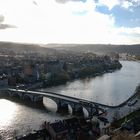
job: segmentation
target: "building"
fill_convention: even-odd
[[[53,123],[48,123],[46,124],[46,128],[49,133],[51,136],[53,140],[66,140],[68,137],[68,129],[67,128],[62,121],[57,121]]]
[[[33,83],[39,80],[40,78],[40,74],[41,76],[40,72],[41,74],[39,67],[39,65],[37,64],[33,64],[35,65],[26,65],[24,68],[24,78],[27,83]]]

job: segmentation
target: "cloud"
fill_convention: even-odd
[[[16,28],[17,27],[12,25],[6,24],[1,24],[0,22],[0,29],[12,28]]]
[[[84,1],[82,0],[55,0],[56,2],[61,3],[65,3],[71,1],[75,2]]]
[[[4,20],[4,16],[2,15],[0,15],[0,22],[3,22]]]
[[[121,27],[116,30],[118,34],[122,34],[134,36],[135,35],[140,37],[140,27],[134,27],[132,28],[128,27],[130,28],[126,27]]]
[[[122,7],[126,9],[127,9],[132,6],[133,6],[133,3],[129,1],[123,1],[122,3]]]
[[[120,1],[118,0],[99,0],[98,3],[100,5],[104,5],[108,7],[109,9],[110,10],[117,5],[121,4],[120,3]]]
[[[109,10],[113,9],[115,6],[119,6],[123,8],[128,9],[131,7],[132,8],[138,6],[140,6],[140,0],[99,0],[98,3],[98,5],[103,5],[107,6]],[[132,10],[131,8],[130,10]]]
[[[35,0],[39,6],[34,6],[31,0],[13,0],[12,2],[8,0],[2,0],[6,1],[3,7],[4,2],[0,5],[0,10],[3,8],[4,14],[6,18],[5,21],[1,15],[0,21],[7,23],[11,23],[19,27],[14,30],[6,29],[8,30],[3,30],[2,34],[0,31],[1,40],[8,40],[21,42],[46,43],[102,43],[109,44],[107,43],[116,44],[125,44],[140,43],[139,34],[139,28],[134,29],[130,28],[128,29],[124,27],[115,27],[115,17],[110,14],[104,14],[96,11],[97,2],[93,0],[88,0],[85,2],[80,1],[76,2],[72,0],[68,2],[62,1],[66,4],[60,4],[54,0]],[[103,1],[108,1],[108,6],[110,5],[110,8],[113,8],[117,4],[117,0],[108,0]],[[113,2],[109,4],[109,1]]]
[[[130,0],[133,4],[135,6],[140,6],[140,0]]]
[[[9,24],[5,24],[3,23],[4,21],[4,16],[2,15],[0,15],[0,29],[2,29],[13,28],[17,27]]]
[[[32,1],[33,4],[37,6],[38,5],[36,1]]]
[[[133,11],[133,8],[139,6],[140,6],[140,0],[122,0],[124,1],[120,1],[120,6],[131,11]]]

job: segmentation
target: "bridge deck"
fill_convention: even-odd
[[[72,102],[82,104],[86,104],[93,105],[93,107],[96,105],[102,107],[109,107],[114,108],[114,106],[110,106],[94,102],[83,99],[81,99],[74,97],[69,96],[56,93],[52,92],[49,92],[45,91],[47,92],[37,91],[23,90],[17,89],[13,89],[9,88],[8,90],[14,92],[18,92],[25,93],[29,94],[27,93],[32,94],[41,95],[45,97],[52,97],[64,100],[70,102]]]

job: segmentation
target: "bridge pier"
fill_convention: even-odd
[[[32,100],[34,102],[42,102],[43,104],[43,96],[34,96]]]
[[[13,92],[9,91],[8,93],[10,97],[20,97],[18,93],[17,92]]]
[[[29,94],[24,94],[22,98],[24,100],[29,100],[33,102],[42,101],[43,103],[43,98],[38,97],[40,96]]]
[[[24,94],[22,93],[18,93],[20,92],[16,93],[19,95],[20,99],[23,99]]]
[[[88,117],[93,117],[94,115],[98,115],[98,113],[96,109],[92,107],[85,107],[88,112]]]
[[[57,101],[59,102],[55,102],[57,103],[57,112],[68,112],[68,104],[61,100]]]
[[[88,113],[88,117],[98,116],[99,114],[99,109],[98,105],[92,103],[86,102],[81,102],[81,106],[82,106],[86,109]]]
[[[72,114],[75,115],[79,115],[77,116],[82,115],[84,114],[83,109],[83,107],[82,106],[78,104],[73,104],[75,105],[71,105],[72,109]]]
[[[27,94],[27,93],[23,95],[23,100],[29,101],[33,101],[34,96],[31,94]]]
[[[13,95],[13,93],[9,91],[8,90],[8,94],[11,98]]]

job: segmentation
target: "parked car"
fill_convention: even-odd
[[[128,106],[132,106],[136,104],[138,100],[135,100],[128,102]]]

